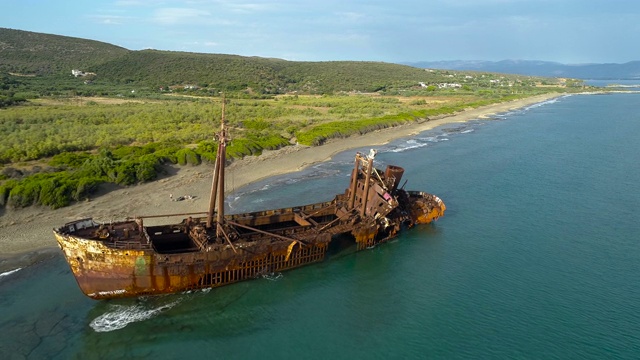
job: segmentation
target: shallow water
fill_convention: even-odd
[[[638,358],[640,354],[640,249],[639,240],[640,180],[640,94],[613,94],[566,97],[490,119],[446,126],[378,148],[378,168],[390,163],[406,167],[407,189],[425,190],[439,195],[448,206],[447,214],[435,224],[411,229],[392,242],[357,254],[351,248],[333,255],[323,263],[209,291],[136,299],[97,302],[82,296],[62,256],[57,253],[34,265],[0,277],[0,353],[17,358],[179,358],[200,356],[226,358],[563,358]],[[278,177],[247,187],[229,201],[233,211],[294,205],[328,199],[348,186],[353,150],[298,174]]]

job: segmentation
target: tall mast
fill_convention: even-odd
[[[224,192],[225,186],[224,182],[226,159],[226,140],[225,117],[225,99],[223,95],[221,123],[220,138],[217,156],[219,164],[218,177],[218,203],[217,220],[216,235],[219,237],[223,235],[221,227],[224,220]]]
[[[224,117],[225,109],[225,99],[223,95],[222,104],[221,129],[219,135],[219,140],[213,174],[209,208],[206,224],[207,228],[211,228],[213,221],[213,215],[215,211],[216,201],[219,192],[220,196],[219,198],[220,202],[218,210],[218,216],[217,220],[218,224],[222,221],[224,214],[224,170],[226,154],[226,137]]]

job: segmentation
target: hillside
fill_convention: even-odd
[[[370,92],[382,90],[394,85],[409,86],[416,85],[418,81],[445,80],[438,76],[413,67],[389,63],[341,61],[325,62],[295,62],[278,59],[217,54],[209,54],[147,50],[129,52],[124,56],[92,68],[101,79],[152,86],[190,85],[218,90],[233,91],[249,89],[257,93],[270,94],[279,94],[294,91],[317,93],[324,93],[338,91],[357,91]]]
[[[259,96],[290,93],[315,94],[328,94],[342,92],[375,92],[394,94],[424,84],[451,83],[453,75],[445,71],[428,71],[412,66],[378,62],[339,61],[317,62],[300,62],[278,59],[229,55],[150,50],[133,51],[101,42],[76,38],[0,28],[0,106],[12,104],[21,99],[36,96],[94,96],[98,95],[111,96],[134,92],[139,96],[176,90],[196,91],[200,94],[214,94],[218,92],[243,92],[251,96]],[[90,78],[72,78],[71,69],[94,73]],[[511,76],[511,82],[525,83],[540,82],[545,80]],[[474,87],[487,87],[489,80],[478,78],[478,83],[468,85]]]
[[[209,87],[228,90],[238,90],[250,87],[277,87],[284,86],[287,80],[277,73],[280,64],[287,61],[281,60],[231,55],[209,54],[148,50],[131,51],[123,57],[105,62],[90,69],[98,74],[98,79],[122,83],[130,83],[155,87],[163,86],[168,87],[174,85],[192,85],[200,87]]]
[[[48,75],[65,73],[70,74],[72,69],[87,69],[101,63],[115,59],[128,53],[130,50],[102,42],[77,38],[0,28],[0,71],[10,73]]]
[[[278,59],[229,55],[150,50],[132,51],[112,45],[96,41],[63,36],[0,28],[0,72],[5,74],[36,75],[41,79],[24,85],[30,92],[46,86],[46,79],[56,77],[55,84],[59,88],[62,78],[70,78],[72,68],[97,74],[94,79],[97,86],[126,84],[147,87],[154,89],[185,86],[204,88],[214,91],[247,91],[262,94],[279,94],[294,91],[310,93],[323,93],[339,91],[375,91],[395,85],[415,85],[420,81],[437,81],[438,77],[416,68],[404,65],[375,62],[295,62]],[[68,91],[74,87],[73,83],[63,82]],[[22,77],[21,83],[30,82]]]

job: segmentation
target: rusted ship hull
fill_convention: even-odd
[[[168,226],[154,226],[142,227],[139,221],[125,221],[107,225],[95,223],[90,219],[71,222],[53,231],[82,292],[93,299],[100,299],[154,295],[217,287],[299,267],[324,260],[329,244],[334,236],[340,234],[351,234],[360,251],[395,237],[400,227],[432,222],[444,214],[445,206],[439,198],[429,194],[417,192],[405,192],[409,206],[385,224],[367,223],[352,224],[353,218],[338,210],[347,200],[345,195],[338,196],[332,202],[320,203],[299,207],[227,216],[227,221],[239,227],[246,226],[252,228],[241,234],[236,234],[236,246],[231,243],[197,243],[192,236],[184,236],[187,223],[202,224],[206,218],[190,218],[181,223]],[[280,228],[267,234],[259,232],[252,226]],[[103,240],[87,239],[90,235],[100,239],[100,232],[110,233]],[[191,243],[186,245],[179,240],[188,238]],[[180,247],[172,249],[171,242]],[[314,216],[304,216],[309,213]]]
[[[243,252],[239,255],[230,250],[214,252],[195,252],[184,254],[160,254],[150,249],[124,251],[110,248],[75,236],[56,233],[57,240],[64,249],[64,253],[81,290],[88,296],[94,299],[100,299],[164,294],[199,289],[216,287],[254,278],[273,272],[282,271],[323,260],[329,241],[314,244],[309,246],[290,248],[290,244],[281,243],[275,244],[267,251],[262,253]]]

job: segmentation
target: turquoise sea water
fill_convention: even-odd
[[[83,296],[59,253],[35,265],[0,277],[0,358],[181,358],[342,359],[432,358],[437,359],[638,359],[640,350],[640,94],[570,96],[489,119],[443,127],[378,148],[378,167],[391,163],[406,167],[407,188],[437,193],[447,204],[447,214],[435,224],[408,230],[392,242],[357,254],[351,248],[333,254],[323,263],[210,291],[148,298],[97,302]],[[326,199],[346,188],[353,150],[298,174],[278,177],[247,187],[228,200],[235,211],[300,204]]]

